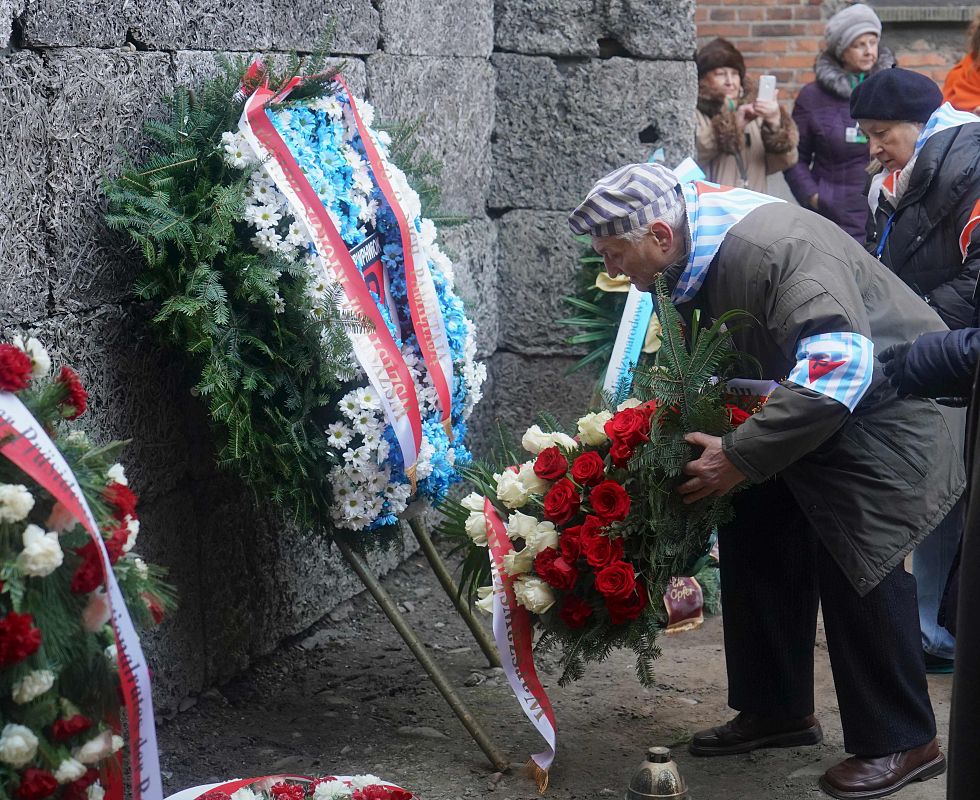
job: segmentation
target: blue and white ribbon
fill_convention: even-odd
[[[955,109],[950,103],[946,102],[935,111],[926,123],[915,144],[914,152],[916,156],[931,136],[945,130],[967,124],[980,122],[980,118],[975,114]]]
[[[645,339],[650,319],[654,311],[654,303],[651,294],[639,290],[631,285],[623,313],[611,357],[605,375],[603,390],[606,394],[614,398],[617,405],[629,397],[633,378],[632,371],[638,361]]]
[[[852,412],[871,384],[873,373],[874,343],[860,334],[852,332],[836,332],[815,335],[801,339],[797,346],[797,363],[788,377],[789,381],[819,393],[844,405]]]

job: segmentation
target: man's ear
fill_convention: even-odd
[[[656,240],[661,250],[665,253],[669,251],[673,244],[674,236],[673,231],[668,224],[660,220],[652,222],[649,226],[649,232]]]

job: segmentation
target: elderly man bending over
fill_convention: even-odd
[[[625,274],[644,291],[663,273],[682,316],[699,308],[704,319],[738,308],[752,315],[751,325],[734,332],[735,347],[759,360],[766,376],[780,381],[764,407],[723,439],[692,431],[687,440],[703,450],[683,471],[691,477],[677,488],[689,502],[726,493],[745,481],[752,486],[734,496],[735,521],[720,531],[724,627],[730,706],[740,713],[728,723],[696,734],[690,748],[696,756],[742,754],[758,748],[810,745],[822,741],[821,727],[813,715],[813,653],[818,602],[822,608],[848,758],[822,775],[820,786],[837,798],[876,798],[944,772],[946,764],[938,745],[921,649],[914,579],[902,569],[904,556],[943,519],[962,491],[965,478],[948,429],[932,400],[896,396],[874,355],[879,350],[946,327],[932,309],[833,223],[811,212],[750,191],[697,182],[680,185],[674,173],[658,164],[627,165],[599,181],[568,221],[574,233],[589,233],[611,276]]]

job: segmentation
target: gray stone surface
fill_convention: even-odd
[[[272,47],[277,50],[316,51],[322,47],[324,33],[333,27],[333,35],[331,52],[349,54],[371,54],[378,49],[379,35],[379,15],[372,0],[266,0],[269,8],[268,25],[272,35]]]
[[[457,294],[462,298],[470,318],[476,324],[478,353],[482,359],[497,350],[499,333],[499,298],[497,277],[497,226],[487,218],[475,218],[461,225],[441,227],[439,237],[439,245],[453,261]]]
[[[494,71],[489,63],[478,59],[446,58],[417,58],[380,54],[368,58],[367,67],[369,97],[384,119],[406,124],[418,122],[419,151],[436,159],[443,164],[440,182],[444,209],[449,212],[473,215],[484,212],[487,184],[490,178],[490,136],[494,122]],[[418,91],[405,91],[406,86],[418,87]]]
[[[493,49],[494,35],[493,22],[494,0],[427,0],[424,4],[413,0],[380,0],[383,48],[387,53],[409,55],[448,55],[488,57]]]
[[[100,185],[105,178],[116,173],[127,158],[126,152],[140,141],[140,127],[145,118],[162,115],[162,98],[172,90],[167,54],[108,51],[83,48],[55,50],[47,57],[53,96],[50,101],[51,160],[49,181],[51,189],[51,252],[56,268],[53,290],[55,303],[62,308],[89,308],[101,302],[114,302],[126,297],[139,268],[136,254],[125,246],[123,236],[109,232],[103,221],[107,205]]]
[[[46,313],[48,289],[48,255],[44,237],[44,201],[46,196],[47,158],[47,101],[44,93],[42,60],[35,55],[22,52],[0,57],[0,135],[4,143],[0,151],[0,231],[0,324],[40,318]]]
[[[563,56],[604,56],[608,54],[653,59],[691,59],[695,48],[694,25],[694,0],[495,0],[495,43],[498,50],[522,53]]]
[[[598,177],[628,162],[645,161],[652,150],[663,145],[669,165],[690,154],[694,136],[695,72],[692,62],[640,62],[622,58],[559,62],[547,58],[499,53],[492,60],[497,69],[497,109],[490,205],[502,209],[527,207],[570,210],[580,202]],[[640,143],[640,133],[653,124],[659,133],[654,143]]]
[[[20,18],[23,41],[27,46],[68,46],[121,47],[126,41],[128,16],[126,10],[129,4],[124,0],[30,0]]]
[[[573,310],[560,299],[574,290],[581,247],[568,229],[565,212],[519,211],[508,212],[497,221],[499,242],[498,277],[500,305],[500,344],[504,349],[523,354],[570,356],[580,352],[563,342],[577,330],[557,324],[557,320],[570,316]]]
[[[197,49],[235,49],[264,48],[271,46],[265,3],[255,3],[244,0],[141,0],[138,4],[124,4],[124,12],[130,39],[142,47],[154,50]]]

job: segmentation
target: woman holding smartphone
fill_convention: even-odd
[[[797,158],[798,135],[792,119],[778,104],[774,84],[764,86],[768,94],[756,94],[753,86],[747,86],[743,56],[734,45],[721,37],[703,46],[696,55],[699,83],[699,93],[696,117],[697,162],[710,180],[724,185],[746,188],[761,192],[767,192],[767,175],[782,171],[794,164]]]
[[[850,115],[849,104],[852,91],[868,77],[896,65],[895,58],[888,49],[880,46],[881,22],[871,7],[858,3],[841,10],[828,20],[825,33],[826,49],[818,56],[815,67],[816,80],[800,89],[792,115],[799,130],[799,160],[784,175],[798,203],[832,220],[862,244],[865,240],[870,208],[866,199],[867,169],[869,161],[868,141]]]

